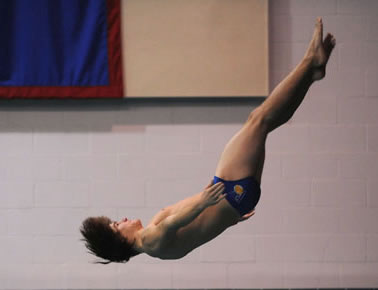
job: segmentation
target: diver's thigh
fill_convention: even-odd
[[[253,176],[261,180],[262,168],[264,163],[265,143],[267,135],[266,131],[260,122],[247,122],[230,140],[225,147],[223,152],[221,155],[216,171],[216,176],[228,180],[237,180],[249,176]]]

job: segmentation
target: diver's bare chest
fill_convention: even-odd
[[[175,250],[175,254],[179,255],[184,254],[181,252],[188,252],[201,245],[213,239],[229,227],[238,223],[240,216],[229,204],[225,199],[215,206],[210,207],[203,211],[193,222],[177,231],[175,239],[170,248]]]

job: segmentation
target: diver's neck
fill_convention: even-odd
[[[133,247],[135,250],[141,253],[144,253],[145,251],[143,243],[143,233],[145,229],[143,228],[141,229],[135,233],[135,239]]]

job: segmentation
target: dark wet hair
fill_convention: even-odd
[[[99,217],[90,217],[84,220],[80,231],[84,238],[80,240],[85,241],[85,245],[89,252],[105,260],[96,262],[96,263],[107,264],[113,262],[125,263],[132,257],[141,253],[133,249],[133,244],[130,244],[119,232],[115,232],[111,229],[110,224],[112,221],[107,217],[101,216]]]

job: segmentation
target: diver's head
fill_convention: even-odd
[[[84,220],[80,231],[84,238],[82,239],[85,243],[85,245],[90,252],[95,255],[108,261],[105,262],[99,262],[106,264],[112,262],[127,262],[132,257],[141,253],[140,249],[138,249],[135,243],[138,232],[143,229],[143,227],[140,220],[129,220],[125,218],[117,222],[114,221],[104,216],[98,217],[90,217]]]

